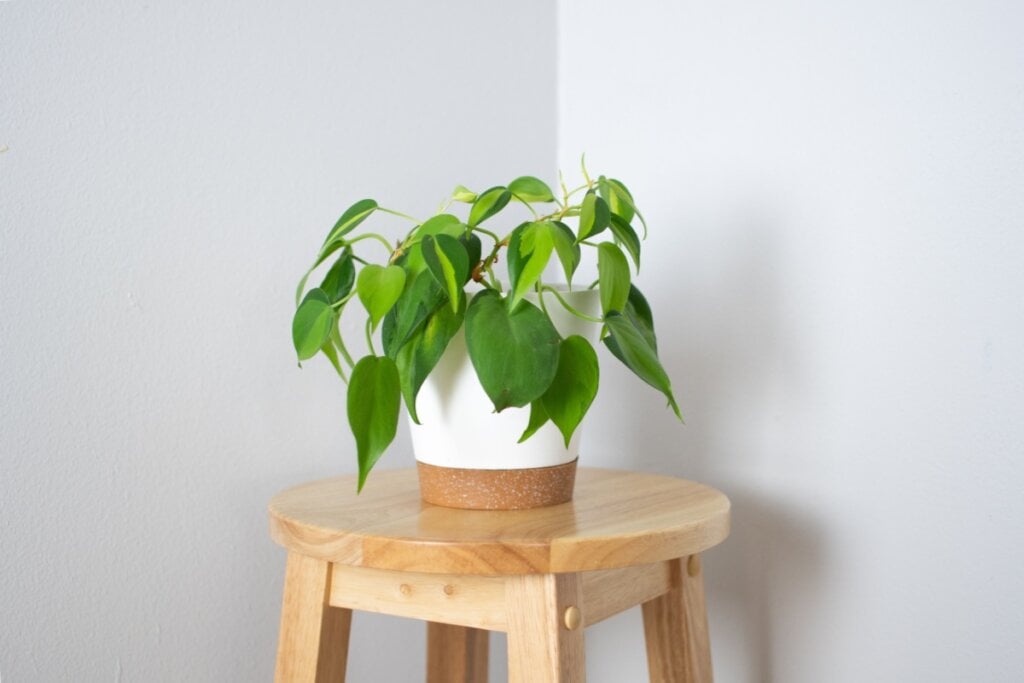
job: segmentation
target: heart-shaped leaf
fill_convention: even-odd
[[[524,202],[553,202],[555,198],[549,186],[538,178],[530,176],[522,176],[512,181],[508,187],[512,194],[520,200]]]
[[[473,268],[481,262],[482,250],[482,244],[480,239],[475,233],[464,233],[458,237],[459,241],[465,249],[468,255],[469,271],[466,281],[468,282],[469,277],[472,273]]]
[[[567,284],[571,285],[573,276],[581,261],[581,250],[579,245],[575,240],[575,236],[569,226],[559,221],[554,221],[553,224],[556,229],[552,230],[552,234],[555,250],[562,265]]]
[[[325,240],[321,253],[361,223],[379,207],[374,199],[363,199],[350,206],[342,215],[331,230]]]
[[[541,400],[547,414],[562,433],[567,449],[573,433],[582,420],[597,394],[599,379],[598,359],[594,349],[586,339],[578,335],[572,335],[561,342],[560,346],[558,368],[554,379]]]
[[[639,217],[643,228],[643,235],[646,240],[647,233],[647,225],[643,216],[637,208],[631,193],[621,181],[614,179],[607,179],[602,176],[599,180],[599,186],[602,190],[602,194],[607,200],[612,211],[622,217],[628,223],[632,223],[633,214]]]
[[[529,438],[548,422],[549,418],[544,408],[542,399],[538,399],[530,403],[530,413],[528,425],[521,436],[517,443],[522,443]]]
[[[459,218],[451,214],[440,214],[432,217],[421,224],[414,232],[414,243],[408,250],[401,264],[411,274],[419,273],[427,267],[423,257],[421,240],[429,235],[445,234],[455,238],[464,234],[468,227],[460,222]]]
[[[508,267],[511,289],[511,295],[509,299],[509,308],[513,310],[521,300],[524,294],[531,290],[542,274],[547,265],[554,247],[553,231],[557,229],[552,222],[545,221],[524,224],[515,230],[510,238],[508,256]]]
[[[462,324],[464,316],[464,309],[453,312],[449,306],[442,306],[427,317],[425,321],[399,350],[395,359],[400,375],[402,393],[408,410],[413,421],[420,424],[416,409],[416,398],[425,379],[438,363],[449,343]]]
[[[505,187],[499,186],[488,189],[477,197],[470,210],[468,223],[471,227],[475,227],[488,218],[494,215],[506,206],[510,200],[512,195]]]
[[[602,311],[606,314],[612,311],[622,311],[627,301],[630,288],[630,271],[626,258],[617,246],[609,242],[603,242],[598,245],[598,278]]]
[[[641,245],[640,240],[632,226],[617,215],[613,213],[610,217],[610,229],[615,237],[626,249],[634,263],[637,274],[639,272],[640,264],[640,253]]]
[[[370,316],[371,326],[375,329],[380,320],[392,307],[403,292],[406,276],[405,271],[399,266],[382,266],[375,264],[370,264],[363,267],[359,274],[356,287],[358,296]]]
[[[628,318],[616,312],[605,315],[605,321],[610,335],[603,340],[606,346],[612,353],[617,358],[641,379],[664,394],[677,417],[682,418],[680,410],[673,395],[669,378],[658,358],[656,350],[647,340],[643,332]]]
[[[359,471],[358,491],[362,489],[369,473],[396,434],[400,403],[400,387],[399,374],[395,362],[388,357],[366,356],[355,365],[349,383],[347,395],[347,411],[350,427],[356,440]]]
[[[649,304],[643,294],[635,285],[631,285],[628,299],[623,314],[643,336],[652,349],[657,350],[657,342],[654,327],[653,315]]]
[[[324,291],[331,303],[338,302],[350,293],[354,284],[355,276],[355,267],[351,249],[346,249],[330,268],[322,281],[320,289]]]
[[[293,343],[299,360],[306,360],[313,357],[321,348],[328,339],[335,321],[335,313],[331,306],[327,296],[320,288],[313,288],[306,296],[298,307],[293,317],[292,332]]]
[[[469,257],[464,246],[459,240],[444,234],[424,237],[421,244],[423,256],[428,268],[436,280],[446,292],[453,312],[457,311],[463,298],[463,287],[469,276]]]
[[[410,338],[426,318],[446,302],[446,296],[430,271],[424,270],[413,277],[412,284],[405,288],[397,303],[385,316],[381,334],[382,344],[386,355],[395,359],[399,350]]]
[[[557,369],[560,337],[547,316],[530,302],[524,301],[510,311],[501,296],[493,290],[484,290],[473,298],[466,315],[466,337],[469,356],[482,386],[498,412],[510,406],[521,407],[540,397],[550,385]]]
[[[313,265],[308,269],[301,279],[296,289],[295,301],[297,307],[302,300],[304,290],[309,277],[317,267],[319,267],[332,254],[345,246],[344,241],[338,241],[321,251]]]
[[[586,194],[581,205],[579,220],[578,239],[580,241],[596,235],[608,227],[610,220],[610,213],[607,203],[591,189]]]

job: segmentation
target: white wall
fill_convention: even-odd
[[[265,502],[288,483],[354,470],[354,450],[344,420],[343,385],[318,361],[296,370],[290,339],[293,286],[327,230],[347,204],[366,195],[413,213],[428,213],[458,181],[473,186],[506,181],[522,173],[549,175],[555,170],[555,9],[540,0],[529,0],[500,15],[476,2],[289,3],[273,2],[15,2],[0,2],[0,150],[0,285],[0,677],[6,683],[73,681],[260,681],[272,674],[284,555],[266,536]],[[416,622],[359,615],[353,642],[352,681],[407,681],[420,677],[424,629]],[[405,434],[383,467],[409,464]]]
[[[661,345],[689,425],[676,427],[656,396],[620,373],[602,378],[629,395],[628,408],[604,395],[588,431],[589,461],[692,476],[722,487],[734,501],[734,534],[706,557],[715,668],[724,682],[1018,681],[1024,668],[1024,598],[1018,573],[1024,561],[1024,418],[1024,6],[1014,2],[680,3],[561,2],[559,162],[573,168],[585,150],[591,170],[619,175],[631,185],[652,227],[640,283],[654,305]],[[588,666],[596,681],[641,681],[644,658],[635,614],[598,627],[589,639]]]

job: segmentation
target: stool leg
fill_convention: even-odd
[[[428,654],[427,683],[487,683],[488,673],[488,658],[489,632],[485,630],[432,622],[428,622]]]
[[[541,574],[509,577],[506,582],[506,609],[508,625],[508,657],[509,683],[585,683],[584,636],[579,610],[582,606],[580,580],[578,574]]]
[[[288,555],[284,589],[275,678],[276,683],[344,683],[351,618],[351,610],[333,607],[328,604],[332,566],[327,562],[307,557],[293,552]]]
[[[642,607],[650,682],[655,683],[711,683],[713,679],[700,557],[695,555],[673,562],[673,589],[659,597],[644,603]]]

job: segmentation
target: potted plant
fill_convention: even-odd
[[[562,180],[559,199],[542,180],[528,175],[478,193],[459,185],[435,216],[420,221],[366,199],[351,205],[336,222],[298,286],[292,335],[299,362],[324,354],[347,386],[347,415],[358,448],[358,489],[396,434],[402,401],[408,410],[424,499],[444,505],[477,508],[519,508],[563,502],[571,497],[578,445],[576,431],[598,391],[599,367],[594,345],[599,340],[613,356],[665,396],[676,416],[680,415],[668,377],[659,360],[651,308],[631,277],[640,267],[641,238],[633,224],[637,219],[646,238],[646,224],[624,183],[604,176],[592,178],[583,166],[583,184],[570,191]],[[339,320],[356,298],[365,314],[366,355],[355,362],[340,332]],[[393,244],[379,234],[356,230],[375,213],[395,214],[414,223],[404,238]],[[585,253],[596,254],[597,276],[595,282],[573,288],[573,279]],[[524,206],[529,218],[506,232],[495,227],[496,218],[511,205]],[[544,278],[549,265],[563,276],[566,286],[554,286]],[[310,276],[321,267],[326,268],[319,286],[306,289]],[[467,205],[464,219],[449,210],[460,203]],[[505,265],[505,283],[495,273],[500,261]]]

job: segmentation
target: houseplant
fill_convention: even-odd
[[[487,415],[519,412],[518,442],[538,441],[537,432],[556,435],[562,459],[576,463],[573,435],[598,392],[598,359],[592,343],[598,340],[641,379],[663,393],[676,415],[680,415],[668,377],[659,360],[652,314],[646,299],[632,282],[632,271],[639,272],[641,240],[633,224],[638,221],[646,238],[646,224],[624,183],[604,176],[592,178],[583,165],[583,184],[569,191],[563,180],[559,199],[542,180],[528,175],[478,193],[459,185],[434,217],[420,221],[365,199],[350,206],[336,222],[298,286],[292,336],[300,362],[322,353],[347,385],[347,414],[357,445],[360,491],[375,463],[394,438],[403,399],[413,425],[417,459],[424,463],[420,443],[431,443],[433,452],[453,449],[415,431],[421,420],[416,397],[462,353],[452,349],[464,344],[475,380],[467,391],[476,391],[476,417],[448,414],[448,423],[480,428]],[[367,354],[354,362],[337,323],[356,298],[367,316],[364,328]],[[356,230],[375,213],[394,214],[410,220],[414,226],[394,245],[378,233]],[[571,286],[585,250],[596,254],[597,278],[590,286]],[[497,218],[512,205],[524,206],[530,217],[508,231],[496,229]],[[475,436],[461,443],[476,447],[459,462],[478,460],[488,470],[488,446]],[[555,287],[543,278],[550,263],[565,279],[568,289]],[[590,327],[592,338],[568,330],[565,319]],[[311,275],[323,266],[326,271],[319,286],[306,289]],[[445,400],[447,389],[431,387],[431,406]],[[573,303],[588,293],[594,304],[589,313]],[[449,210],[459,203],[467,205],[464,219]],[[503,259],[507,278],[504,285],[495,270]],[[459,380],[442,380],[451,387]]]

